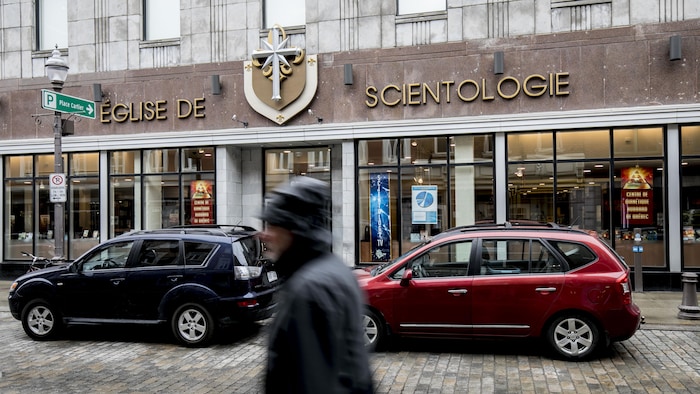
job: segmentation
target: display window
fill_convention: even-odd
[[[665,231],[664,188],[664,136],[662,127],[651,128],[611,129],[555,132],[517,133],[508,135],[508,219],[551,222],[596,233],[614,247],[616,251],[628,261],[634,261],[633,242],[635,228],[641,233],[645,253],[643,263],[645,267],[666,267],[664,235]]]
[[[359,257],[360,263],[373,263],[389,261],[436,234],[455,226],[494,221],[495,212],[493,161],[493,135],[470,135],[358,141],[358,179]]]
[[[157,229],[180,225],[203,225],[216,223],[215,200],[216,189],[214,148],[210,147],[176,148],[109,152],[110,181],[110,220],[109,225],[110,237],[137,229]]]
[[[21,252],[28,252],[38,256],[53,258],[55,246],[54,236],[55,204],[51,200],[50,175],[55,172],[55,159],[53,154],[36,155],[10,156],[5,157],[5,198],[4,259],[13,260],[26,259]],[[99,242],[99,154],[92,152],[63,154],[64,172],[66,176],[65,228],[64,249],[67,259],[74,259],[85,251]]]

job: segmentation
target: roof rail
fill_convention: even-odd
[[[250,232],[258,232],[255,228],[247,226],[235,225],[179,225],[160,229],[144,230],[137,230],[123,235],[146,234],[171,234],[175,233],[180,234],[200,234],[222,236],[228,236],[235,235],[239,233]]]

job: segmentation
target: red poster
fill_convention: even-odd
[[[212,182],[208,180],[191,181],[191,224],[214,224],[213,211]]]
[[[652,225],[654,216],[653,209],[653,173],[651,168],[632,167],[621,170],[622,192],[621,198],[622,206],[622,227],[627,228],[643,225]]]

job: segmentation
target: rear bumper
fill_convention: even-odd
[[[276,303],[272,291],[268,294],[257,294],[254,296],[242,297],[238,297],[222,300],[218,309],[218,314],[220,323],[225,325],[237,323],[255,322],[270,318],[273,314],[276,307]],[[255,299],[256,303],[250,302]]]
[[[621,310],[613,311],[609,311],[606,317],[607,322],[606,326],[609,338],[612,342],[626,340],[633,336],[643,323],[643,317],[640,308],[634,303],[627,305]]]

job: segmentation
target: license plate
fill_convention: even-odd
[[[268,271],[267,273],[267,277],[269,282],[273,282],[277,280],[278,278],[277,273],[274,271]]]

